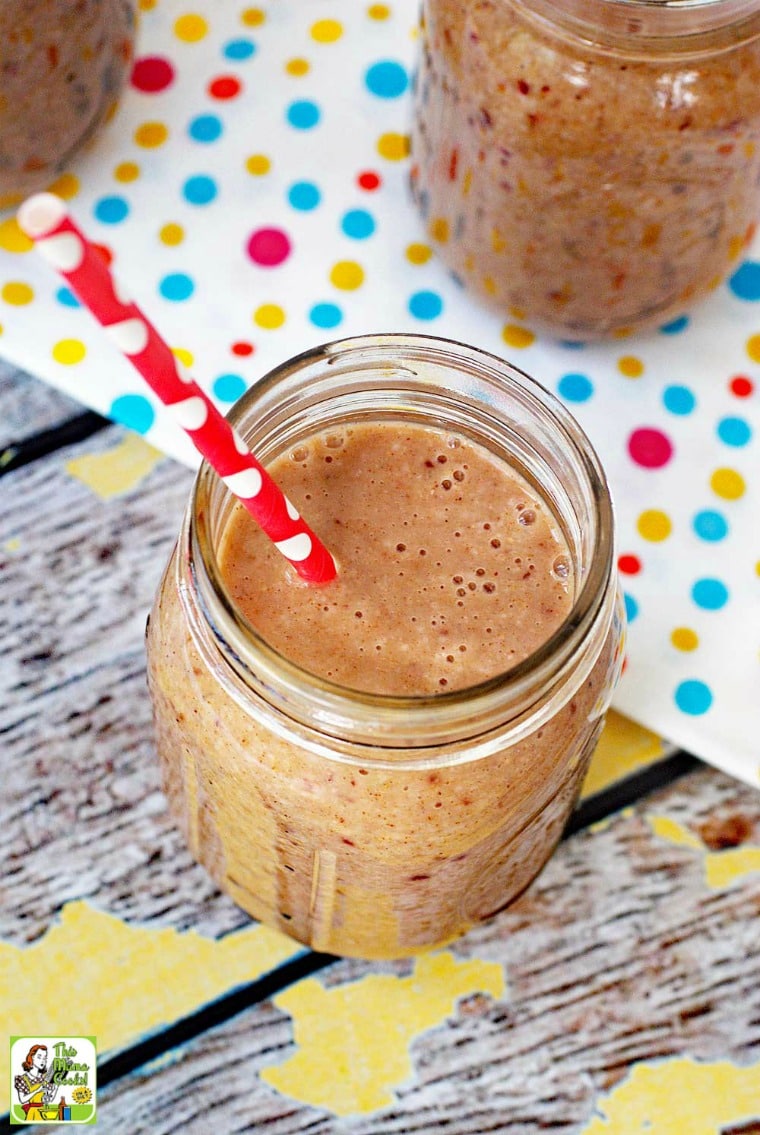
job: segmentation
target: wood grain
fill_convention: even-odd
[[[706,886],[701,852],[676,846],[653,835],[646,816],[666,813],[697,833],[715,823],[760,843],[760,794],[706,769],[655,795],[630,813],[619,813],[605,829],[580,834],[565,843],[531,889],[513,907],[451,947],[458,958],[490,959],[504,966],[509,991],[502,1001],[478,994],[463,999],[451,1017],[412,1043],[413,1079],[396,1090],[397,1105],[369,1115],[341,1118],[276,1092],[258,1077],[263,1068],[284,1062],[294,1051],[292,1019],[268,1001],[195,1040],[162,1064],[113,1084],[101,1095],[99,1120],[112,1133],[266,1130],[274,1135],[386,1134],[443,1130],[469,1135],[500,1130],[535,1135],[547,1130],[578,1131],[593,1117],[595,1101],[620,1083],[634,1063],[686,1055],[705,1063],[729,1059],[742,1066],[760,1061],[760,872],[717,891]],[[376,972],[409,973],[411,962],[381,965],[342,961],[318,976],[325,986],[332,989]]]
[[[49,429],[74,416],[83,412],[84,407],[67,396],[0,358],[0,450],[9,443],[28,437],[36,432]]]

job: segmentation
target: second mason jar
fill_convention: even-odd
[[[622,619],[616,583],[610,498],[597,458],[574,420],[544,388],[507,364],[472,348],[431,338],[386,335],[332,343],[285,364],[249,392],[231,413],[238,430],[338,558],[338,580],[316,588],[300,581],[209,467],[202,466],[173,555],[150,615],[147,644],[157,740],[167,794],[195,856],[238,904],[255,917],[322,951],[373,958],[407,955],[450,940],[505,906],[531,881],[556,846],[579,791],[621,665]]]
[[[752,238],[760,206],[760,4],[755,0],[486,0],[424,0],[412,146],[412,187],[433,246],[462,282],[506,314],[570,340],[593,339],[665,324],[686,313],[727,275]]]

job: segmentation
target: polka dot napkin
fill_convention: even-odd
[[[112,255],[116,272],[192,372],[224,409],[273,365],[323,340],[374,331],[421,331],[471,342],[513,360],[565,400],[591,436],[609,472],[619,521],[619,560],[630,624],[627,668],[614,704],[622,711],[721,768],[757,785],[760,777],[760,420],[760,246],[756,245],[728,282],[693,314],[644,337],[576,348],[537,337],[528,325],[504,320],[484,310],[454,282],[434,256],[434,239],[414,210],[407,188],[411,74],[415,51],[416,1],[272,3],[260,7],[196,0],[142,0],[136,62],[129,88],[112,123],[57,186],[85,230]],[[68,291],[33,253],[11,217],[0,222],[0,349],[8,358],[141,434],[182,461],[196,462],[192,448]]]

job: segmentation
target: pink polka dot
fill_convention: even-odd
[[[279,265],[285,261],[291,252],[291,243],[289,238],[283,230],[271,227],[258,229],[251,234],[247,246],[247,251],[252,261],[260,266],[271,267]]]
[[[172,63],[166,58],[158,56],[146,56],[135,60],[131,76],[131,85],[136,89],[144,93],[157,93],[164,90],[171,85],[175,74]]]
[[[643,427],[633,431],[628,440],[628,451],[632,459],[637,465],[647,468],[660,468],[667,464],[673,454],[673,445],[667,436],[661,431],[654,428]]]

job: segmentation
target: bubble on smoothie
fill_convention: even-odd
[[[480,568],[476,569],[476,576],[481,577],[483,577],[486,573],[484,568],[480,567]]]
[[[443,454],[439,454],[436,459],[439,464],[446,464],[448,460],[447,456]]]
[[[552,573],[559,579],[564,581],[568,579],[570,572],[570,563],[568,557],[560,554],[554,561],[552,565]]]
[[[496,587],[495,583],[491,582],[487,582],[483,584],[483,591],[488,594],[491,594],[495,591]]]
[[[460,483],[465,480],[465,472],[461,469],[456,469],[453,473],[453,479]]]
[[[326,447],[334,449],[343,447],[346,438],[341,434],[328,434],[325,439],[325,443]]]
[[[402,542],[398,542],[396,546],[396,551],[398,552],[402,552],[406,551],[406,546],[407,545]]]
[[[452,488],[452,481],[448,479],[444,479],[441,483],[442,488],[447,491]]]
[[[450,437],[447,442],[448,447],[454,449],[461,447],[461,440],[456,437]]]
[[[529,508],[525,508],[518,514],[518,522],[524,526],[529,526],[536,522],[536,514],[534,510]]]
[[[497,538],[495,538],[490,541],[490,546],[495,549],[501,548],[501,541]]]
[[[306,461],[310,455],[308,447],[304,446],[298,446],[290,452],[290,459],[297,463],[301,463]]]

